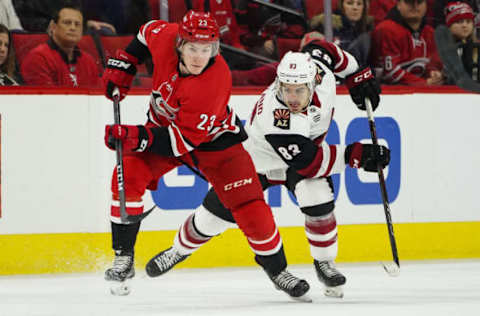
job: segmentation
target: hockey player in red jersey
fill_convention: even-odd
[[[344,171],[345,167],[360,168],[370,172],[377,172],[377,164],[383,168],[389,164],[390,150],[382,145],[363,144],[356,142],[345,147],[340,145],[328,145],[325,140],[334,112],[336,89],[335,75],[345,78],[353,100],[361,110],[365,110],[365,98],[371,99],[374,110],[378,105],[380,89],[369,67],[360,70],[355,58],[334,44],[322,40],[308,39],[303,48],[304,53],[288,53],[284,56],[277,69],[277,79],[261,95],[255,106],[247,127],[249,137],[243,144],[252,157],[263,189],[282,183],[296,196],[301,211],[305,217],[305,229],[318,278],[325,286],[325,296],[343,297],[342,285],[346,283],[346,278],[335,268],[334,261],[337,255],[337,225],[334,213],[334,197],[333,186],[330,175]],[[235,220],[214,190],[210,190],[201,206],[181,226],[175,237],[172,247],[160,253],[147,264],[147,272],[157,275],[165,273],[187,257],[213,237],[229,228]]]
[[[146,189],[154,190],[160,177],[177,166],[184,164],[199,170],[212,185],[224,205],[228,208],[246,237],[259,262],[277,287],[293,297],[302,297],[309,289],[308,283],[295,277],[288,272],[281,239],[270,209],[264,200],[263,193],[250,156],[240,143],[247,138],[240,121],[227,104],[231,91],[231,76],[227,65],[219,53],[219,30],[215,21],[208,13],[189,11],[179,24],[160,21],[151,21],[141,27],[137,36],[124,51],[120,50],[110,61],[103,77],[106,95],[110,99],[115,88],[119,89],[121,98],[125,97],[131,84],[137,64],[151,53],[154,65],[153,84],[147,123],[143,125],[107,125],[105,133],[105,142],[109,148],[114,149],[114,140],[120,140],[124,150],[124,187],[126,198],[126,211],[130,216],[144,213],[142,197]],[[134,247],[140,223],[126,224],[121,222],[116,170],[113,171],[112,187],[111,223],[113,248],[115,252],[113,267],[106,270],[105,275],[106,280],[122,282],[134,276]]]

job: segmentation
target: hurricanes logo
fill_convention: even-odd
[[[170,106],[168,102],[172,94],[173,90],[172,85],[168,82],[163,82],[160,86],[156,91],[152,91],[152,94],[150,103],[155,113],[158,115],[166,117],[169,121],[173,121],[176,117],[176,113],[180,110],[171,106]]]
[[[290,111],[285,109],[277,109],[273,111],[274,119],[274,126],[275,126],[282,129],[289,129],[290,127]]]

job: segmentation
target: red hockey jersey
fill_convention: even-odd
[[[137,37],[140,42],[147,46],[151,54],[154,65],[153,82],[149,113],[149,118],[155,125],[167,127],[174,156],[180,156],[203,144],[212,142],[226,132],[239,133],[241,128],[237,125],[236,116],[228,106],[232,83],[231,74],[225,61],[221,55],[217,55],[212,63],[199,75],[181,75],[178,68],[179,59],[175,47],[175,43],[178,30],[178,24],[161,21],[151,21],[141,27]]]
[[[422,85],[426,84],[426,78],[431,70],[442,70],[442,64],[438,55],[434,38],[434,29],[430,26],[423,23],[419,31],[413,31],[402,19],[397,9],[393,8],[389,13],[386,20],[379,24],[372,33],[371,60],[376,72],[377,77],[381,78],[384,83],[397,83],[409,85]]]

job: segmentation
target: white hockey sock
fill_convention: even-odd
[[[319,217],[314,217],[305,215],[305,229],[310,247],[312,257],[319,261],[331,261],[335,260],[338,251],[337,232],[337,224],[333,211],[330,214]]]

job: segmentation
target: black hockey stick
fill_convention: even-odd
[[[393,265],[382,263],[385,270],[390,276],[397,276],[400,271],[400,265],[395,238],[392,221],[390,208],[388,198],[383,170],[379,164],[377,170],[384,209],[389,236],[393,259],[395,264]],[[366,107],[372,141],[374,145],[378,145],[378,140],[376,132],[376,127],[373,115],[373,113],[371,102],[367,97],[366,102]]]
[[[122,224],[133,224],[139,222],[153,211],[155,207],[155,205],[150,209],[148,211],[138,215],[131,215],[127,214],[126,209],[126,200],[124,186],[124,178],[123,155],[123,150],[122,145],[120,139],[115,140],[116,155],[116,159],[117,181],[119,197],[120,209],[120,215]],[[119,89],[115,88],[112,94],[113,100],[114,120],[114,124],[121,124],[120,113],[120,96]]]

